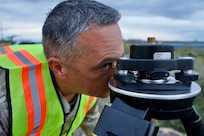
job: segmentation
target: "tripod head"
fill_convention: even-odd
[[[194,59],[190,57],[178,57],[174,58],[174,45],[154,44],[154,39],[150,38],[148,40],[148,44],[130,45],[130,56],[121,58],[117,60],[117,64],[118,72],[114,73],[114,78],[109,83],[109,87],[111,90],[111,96],[112,106],[110,107],[106,106],[96,127],[95,132],[98,136],[123,136],[128,134],[130,136],[145,136],[156,135],[159,127],[150,122],[151,118],[166,120],[173,119],[181,119],[188,135],[200,135],[204,135],[203,125],[199,116],[193,105],[193,100],[201,91],[200,86],[195,82],[198,78],[198,74],[193,71]],[[198,130],[197,134],[193,133]],[[194,129],[192,134],[192,128]],[[193,127],[192,122],[194,122]]]

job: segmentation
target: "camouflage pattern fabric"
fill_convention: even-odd
[[[1,107],[0,110],[0,136],[6,136],[6,130],[4,130],[8,128],[6,127],[8,124],[7,125],[8,121],[6,119],[5,115]]]
[[[8,133],[8,111],[6,97],[5,79],[5,73],[4,71],[0,69],[0,136],[6,136],[6,133]]]

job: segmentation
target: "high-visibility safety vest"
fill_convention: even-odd
[[[60,97],[53,84],[46,58],[44,55],[42,45],[14,45],[12,46],[5,46],[0,48],[0,68],[5,70],[6,74],[6,86],[8,99],[9,117],[9,135],[16,136],[57,136],[61,135],[63,125],[65,121],[64,113],[62,103],[61,105]],[[92,108],[96,101],[95,97],[84,95],[80,95],[80,103],[77,112],[67,135],[70,136],[82,122],[89,109]]]

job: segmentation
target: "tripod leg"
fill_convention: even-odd
[[[189,136],[204,136],[204,124],[203,124],[200,116],[194,107],[192,107],[192,113],[190,117],[185,118],[181,119],[181,120],[186,131],[186,134]]]
[[[116,98],[113,103],[111,107],[107,106],[104,108],[100,118],[94,131],[94,133],[98,136],[127,136],[125,135],[132,136],[156,136],[157,133],[159,128],[154,124],[153,124],[147,120],[145,120],[147,117],[148,111],[149,113],[148,109],[144,110],[134,108],[128,105],[118,98]]]

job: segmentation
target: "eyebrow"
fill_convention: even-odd
[[[116,58],[108,57],[106,58],[105,58],[101,60],[96,63],[94,64],[96,65],[93,65],[92,69],[97,69],[101,67],[105,64],[109,62],[114,62],[112,61],[118,60]]]
[[[115,61],[120,58],[108,57],[103,59],[98,63],[102,63],[103,61],[103,63],[111,61],[109,62],[113,61]],[[123,53],[121,57],[122,57],[126,54]]]
[[[120,59],[118,58],[114,57],[116,58],[112,57],[107,57],[105,58],[101,59],[103,60],[98,61],[97,65],[94,67],[99,67],[108,62],[112,62],[118,60],[116,59]],[[123,53],[121,57],[122,57],[126,54]]]
[[[115,61],[121,57],[123,57],[125,54],[124,50],[122,54],[119,58],[116,56],[107,56],[98,60],[97,60],[95,64],[92,64],[92,69],[96,69],[100,67],[106,63]]]
[[[116,58],[105,58],[98,63],[99,64],[103,64],[109,62],[116,61],[118,59]]]

